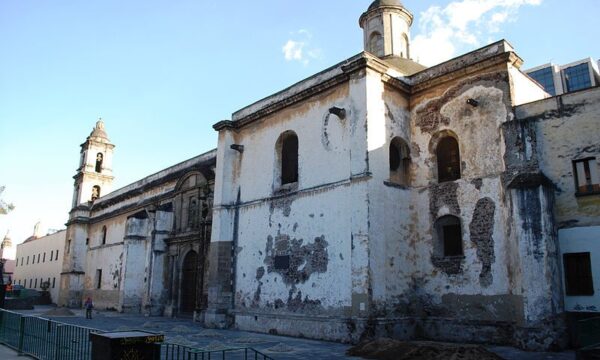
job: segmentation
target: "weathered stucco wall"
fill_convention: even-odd
[[[89,225],[88,232],[89,244],[87,247],[87,253],[84,286],[85,286],[84,297],[91,296],[97,308],[121,310],[119,304],[122,279],[122,269],[124,257],[123,250],[123,240],[125,233],[127,214],[124,214],[117,217]],[[106,243],[102,244],[103,238],[103,227],[106,227]],[[102,272],[99,285],[98,274],[98,269]]]
[[[600,226],[590,226],[588,227],[578,227],[559,230],[560,248],[561,254],[570,253],[578,253],[589,252],[590,256],[592,271],[592,278],[594,294],[590,296],[567,296],[565,291],[565,309],[568,311],[600,313]],[[563,282],[565,281],[563,273]]]
[[[535,130],[535,137],[531,142],[540,158],[539,162],[541,170],[548,178],[555,190],[555,203],[554,207],[560,243],[560,260],[567,253],[576,253],[589,252],[592,266],[593,284],[595,288],[594,295],[586,296],[567,296],[564,291],[566,311],[594,312],[599,311],[600,295],[597,288],[599,282],[600,270],[596,265],[600,256],[597,240],[598,228],[600,224],[600,194],[595,193],[580,195],[577,191],[573,160],[595,158],[591,163],[591,171],[600,171],[600,148],[598,138],[600,127],[600,88],[594,88],[586,90],[567,94],[520,106],[515,109],[517,119],[527,127]],[[564,268],[561,262],[560,270],[564,282]]]
[[[292,319],[297,315],[317,317],[327,316],[339,318],[368,310],[369,277],[366,185],[365,180],[368,175],[365,99],[365,72],[354,74],[351,80],[259,120],[235,132],[221,132],[219,150],[224,149],[218,162],[213,231],[213,245],[216,238],[236,242],[235,273],[235,305],[237,326],[264,331],[263,326],[277,327],[277,331],[293,335],[310,332],[310,328],[295,327]],[[299,178],[297,183],[281,186],[279,182],[279,163],[276,146],[279,136],[286,131],[295,131],[299,144],[298,168]],[[276,270],[275,257],[279,255],[289,255],[289,268]],[[277,325],[264,323],[265,316],[277,314],[279,319],[288,319]],[[243,153],[228,149],[232,143],[245,146]],[[346,111],[341,116],[330,111],[333,106]],[[340,322],[337,326],[346,328],[346,324]]]
[[[552,182],[556,188],[556,218],[560,228],[600,225],[600,195],[580,196],[575,196],[576,188],[572,161],[595,156],[597,169],[600,169],[600,146],[598,140],[598,134],[600,130],[600,87],[564,95],[520,106],[515,109],[517,118],[523,122],[534,124],[537,136],[536,137],[537,150],[540,154],[540,166],[543,172]]]

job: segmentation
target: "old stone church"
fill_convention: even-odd
[[[235,112],[230,120],[213,125],[219,136],[217,149],[173,166],[116,191],[111,191],[113,146],[101,121],[83,144],[68,226],[59,305],[80,306],[84,297],[93,296],[97,307],[165,316],[189,316],[211,327],[235,327],[239,329],[350,342],[372,335],[507,344],[535,350],[565,345],[565,297],[576,296],[585,311],[600,311],[597,259],[591,297],[568,292],[588,285],[574,282],[586,266],[575,267],[575,277],[564,271],[559,235],[575,229],[597,239],[600,232],[600,186],[598,181],[600,92],[597,88],[553,97],[520,70],[522,61],[507,41],[500,41],[428,69],[410,60],[410,29],[414,16],[397,0],[376,0],[360,17],[365,51],[275,94]],[[600,257],[600,251],[584,250],[589,255]]]

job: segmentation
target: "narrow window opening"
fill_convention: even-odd
[[[67,246],[66,253],[69,254],[71,250],[71,240],[70,238],[67,242]]]
[[[584,253],[568,253],[563,255],[564,271],[565,275],[566,295],[571,296],[590,296],[594,295],[594,291],[592,273],[590,252],[586,252]]]
[[[54,277],[52,281],[52,288],[55,288],[56,278]]]
[[[394,183],[402,185],[409,185],[410,156],[408,145],[400,138],[397,137],[392,140],[390,144],[389,151],[390,179]]]
[[[91,201],[95,201],[97,199],[101,196],[101,190],[100,186],[96,185],[92,187],[92,190]]]
[[[107,234],[107,230],[106,226],[103,226],[102,229],[102,237],[101,244],[104,245],[106,244]]]
[[[438,144],[436,151],[438,170],[438,182],[442,182],[453,181],[461,178],[460,161],[460,155],[458,143],[456,139],[450,136],[442,138]]]
[[[96,272],[96,289],[101,289],[102,279],[102,269],[97,269]]]
[[[596,193],[600,192],[600,178],[598,172],[598,167],[596,162],[596,158],[587,158],[573,161],[574,174],[577,192],[577,195],[583,195]]]
[[[46,254],[44,251],[43,255],[43,259],[42,262],[45,263],[46,258]]]
[[[103,159],[103,155],[102,153],[98,153],[96,159],[95,171],[98,173],[101,173],[102,171]]]
[[[368,51],[373,54],[379,57],[383,56],[384,54],[383,43],[383,39],[382,35],[378,32],[373,32],[370,36],[368,46]]]
[[[461,228],[459,223],[455,225],[447,225],[443,227],[444,245],[444,256],[461,256],[463,253],[462,249]]]
[[[281,162],[281,185],[282,185],[298,182],[298,137],[292,132],[282,134],[281,139],[281,152],[280,156]]]
[[[435,246],[434,253],[438,256],[449,257],[462,256],[463,254],[462,231],[460,219],[456,216],[448,215],[438,219],[434,225],[437,238],[435,242]]]

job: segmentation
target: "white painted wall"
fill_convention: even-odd
[[[587,227],[581,227],[566,229],[560,229],[559,234],[561,261],[561,267],[563,266],[562,261],[562,255],[568,253],[576,253],[589,252],[591,261],[594,291],[594,296],[567,296],[565,292],[565,308],[567,311],[600,312],[600,226],[591,226]],[[563,269],[563,284],[565,283],[564,272],[564,266]]]

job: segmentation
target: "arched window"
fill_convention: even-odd
[[[460,159],[459,145],[456,139],[451,136],[445,136],[437,144],[436,152],[438,173],[438,182],[442,182],[453,181],[461,178]]]
[[[390,181],[402,185],[409,185],[410,154],[409,148],[405,141],[399,137],[395,137],[391,142],[389,148]]]
[[[298,136],[292,131],[287,131],[281,135],[277,143],[277,147],[280,164],[280,173],[281,185],[282,185],[298,182]]]
[[[100,186],[96,185],[92,187],[92,193],[91,200],[94,201],[99,198],[101,193],[101,189]]]
[[[107,236],[107,227],[105,226],[102,227],[101,240],[101,244],[104,245],[106,244]]]
[[[401,57],[406,57],[404,58],[410,59],[410,51],[409,40],[407,34],[403,33],[405,34],[402,34],[402,39],[403,43],[402,44],[402,49],[403,54],[401,54]]]
[[[382,35],[378,32],[374,32],[370,35],[368,45],[368,51],[377,56],[383,56],[384,54],[383,43],[383,39]]]
[[[439,218],[435,223],[435,233],[436,237],[435,252],[437,256],[442,256],[446,257],[459,256],[463,256],[462,232],[460,219],[457,216],[447,215]]]
[[[102,153],[98,153],[96,159],[95,171],[98,173],[101,173],[102,169],[103,159],[103,155]]]

